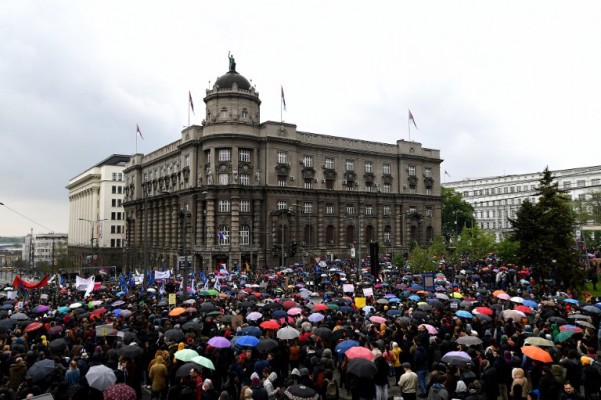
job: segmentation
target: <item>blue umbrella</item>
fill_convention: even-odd
[[[408,297],[410,298],[409,299],[413,301],[420,301],[420,297],[417,295],[412,295]]]
[[[248,326],[246,327],[241,329],[241,335],[250,336],[257,338],[262,335],[260,334],[262,333],[260,328],[256,326]]]
[[[465,318],[473,318],[473,316],[470,312],[463,310],[459,310],[455,313],[458,317]]]
[[[113,315],[119,316],[120,314],[123,310],[124,309],[116,308],[118,309],[114,309],[112,312],[115,314]]]
[[[530,307],[534,308],[538,307],[538,305],[535,301],[531,300],[524,300],[524,302],[522,304],[528,307]]]
[[[0,309],[5,310],[11,310],[15,307],[11,304],[2,304],[4,305],[0,306]]]
[[[394,298],[390,298],[388,299],[389,303],[390,303],[400,302],[400,299],[396,297],[392,297]]]
[[[387,316],[393,317],[401,314],[400,310],[392,309],[390,311],[389,309],[386,313]]]
[[[360,346],[359,342],[358,342],[354,340],[346,340],[341,342],[335,347],[335,349],[336,353],[340,354],[344,354],[349,348]]]
[[[235,338],[235,345],[242,347],[246,346],[250,347],[254,347],[259,343],[259,339],[253,336],[241,336]]]
[[[340,308],[341,313],[342,312],[352,312],[356,311],[350,306],[346,305],[342,306]]]
[[[277,310],[273,312],[272,316],[276,319],[287,318],[288,316],[286,311],[281,310]]]
[[[530,285],[530,282],[528,280],[522,279],[520,280],[520,284],[525,285]]]
[[[565,301],[564,302],[572,304],[579,304],[579,301],[575,299],[567,298],[563,300]]]

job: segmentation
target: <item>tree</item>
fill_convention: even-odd
[[[518,256],[520,245],[520,243],[514,240],[509,236],[504,236],[501,242],[497,243],[495,251],[496,255],[507,264],[516,264],[518,261]]]
[[[475,223],[474,213],[474,209],[472,205],[464,201],[461,194],[450,188],[445,188],[444,185],[441,189],[442,207],[442,233],[446,240],[449,241],[457,235],[460,235],[464,227],[473,227]]]
[[[512,239],[519,242],[518,257],[522,263],[531,267],[533,276],[545,290],[552,280],[562,289],[581,287],[583,273],[574,235],[575,221],[575,216],[570,204],[570,200],[565,191],[560,190],[557,182],[554,182],[550,172],[547,167],[543,172],[536,193],[538,201],[535,205],[526,200],[517,211],[515,219],[510,219],[513,229]]]
[[[488,257],[492,253],[494,252],[496,245],[496,239],[494,233],[480,228],[478,224],[470,228],[464,228],[460,236],[460,239],[457,243],[457,253],[468,256],[471,259],[479,259]]]
[[[437,271],[439,267],[438,262],[442,257],[446,257],[446,244],[442,236],[435,236],[430,246],[426,248],[422,248],[416,244],[411,248],[409,255],[409,264],[412,268],[412,272],[419,273]]]

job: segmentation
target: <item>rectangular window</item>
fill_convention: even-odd
[[[277,154],[277,163],[280,164],[286,164],[288,163],[287,154],[286,152],[279,151]]]
[[[597,186],[601,185],[601,179],[592,179],[591,181],[591,185],[593,186]]]
[[[112,199],[111,201],[111,205],[112,207],[116,207],[117,203],[117,200],[116,199]]]
[[[221,173],[218,175],[219,181],[219,185],[228,185],[229,183],[229,174],[227,173]]]
[[[433,216],[433,212],[431,207],[426,207],[426,213],[425,213],[427,217],[431,217]]]
[[[242,162],[251,162],[251,151],[248,149],[240,149],[239,152],[239,161]]]
[[[230,201],[228,200],[219,200],[218,203],[218,211],[221,212],[230,212]]]
[[[243,185],[247,186],[250,185],[250,175],[248,174],[240,174],[239,179],[240,184]]]
[[[346,208],[346,214],[349,215],[355,215],[355,207],[352,205],[347,205]]]
[[[250,241],[250,231],[247,229],[249,228],[245,226],[240,232],[240,244],[243,245],[249,245]]]
[[[113,172],[115,173],[112,173],[112,180],[115,181],[117,180],[117,173]]]
[[[312,167],[314,166],[313,161],[313,156],[311,156],[305,155],[303,158],[303,165],[305,168]]]
[[[250,204],[250,200],[241,200],[240,203],[240,212],[250,212],[251,210]]]
[[[334,214],[334,205],[331,203],[326,203],[325,208],[325,214],[330,215]]]
[[[389,164],[383,164],[382,170],[383,174],[387,175],[391,174],[391,165]]]
[[[112,186],[112,194],[116,194],[117,192],[117,188],[116,186]]]
[[[218,152],[218,161],[221,162],[230,162],[231,160],[231,149],[219,149]]]
[[[122,186],[118,186],[117,189],[117,194],[123,194],[123,188]]]
[[[334,188],[334,182],[336,181],[332,180],[326,180],[326,189],[329,190],[333,190]]]
[[[278,186],[281,187],[286,187],[287,185],[287,176],[283,175],[284,176],[278,176]]]
[[[585,187],[586,183],[585,185],[585,180],[577,180],[577,187],[581,187],[579,188]]]
[[[334,159],[332,158],[327,157],[325,160],[324,165],[326,169],[334,169]]]
[[[424,177],[431,178],[432,176],[432,169],[430,167],[426,167],[425,169],[424,167]]]
[[[408,168],[408,175],[411,176],[416,176],[416,166],[412,165],[411,164]]]
[[[566,189],[570,189],[571,187],[571,181],[564,181],[563,184],[563,188]]]
[[[383,208],[383,215],[386,216],[390,216],[391,214],[391,206],[389,205],[384,205]]]
[[[426,188],[425,193],[426,195],[431,196],[432,194],[432,189],[428,188]]]
[[[364,171],[365,173],[369,173],[373,172],[373,166],[372,162],[365,162],[364,165]]]
[[[313,203],[311,202],[304,202],[303,207],[303,213],[306,214],[312,214],[313,212]]]
[[[116,220],[116,214],[115,212],[111,212],[111,220]]]
[[[116,227],[115,225],[111,225],[111,229],[110,230],[111,234],[115,234],[116,232]]]
[[[410,185],[409,188],[409,193],[411,194],[415,194],[417,193],[416,186],[414,185]]]
[[[373,214],[373,206],[371,205],[367,205],[365,208],[365,214],[369,216],[372,216]]]
[[[385,193],[391,193],[391,185],[387,183],[386,183],[382,185],[382,192]]]
[[[277,210],[286,210],[288,209],[288,205],[287,201],[281,200],[277,202]]]
[[[307,178],[303,180],[303,188],[306,189],[312,189],[313,187],[313,179],[311,178]]]
[[[345,163],[345,167],[346,171],[354,171],[354,161],[352,160],[346,160]]]
[[[211,160],[211,150],[206,150],[205,153],[205,159],[207,164],[210,164]]]

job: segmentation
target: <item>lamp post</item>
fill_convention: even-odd
[[[95,220],[91,220],[83,218],[80,218],[77,220],[89,222],[91,230],[90,243],[90,250],[92,254],[93,252],[94,234],[94,229],[100,222],[108,220],[107,219],[107,218]],[[99,242],[97,239],[97,248],[99,248]],[[93,254],[91,255],[93,258]]]

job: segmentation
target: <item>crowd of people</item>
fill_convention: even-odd
[[[248,273],[218,270],[206,275],[207,282],[188,289],[185,297],[162,292],[166,282],[157,281],[152,288],[131,287],[126,294],[119,285],[106,284],[83,299],[83,292],[74,287],[47,287],[0,297],[0,399],[20,400],[48,393],[55,399],[158,399],[233,400],[320,399],[384,400],[402,396],[403,400],[498,399],[564,400],[599,397],[601,384],[600,302],[583,292],[581,298],[537,283],[527,268],[502,265],[500,261],[492,259],[463,263],[459,268],[441,263],[439,272],[424,276],[399,267],[385,267],[374,276],[369,271],[340,261]]]

